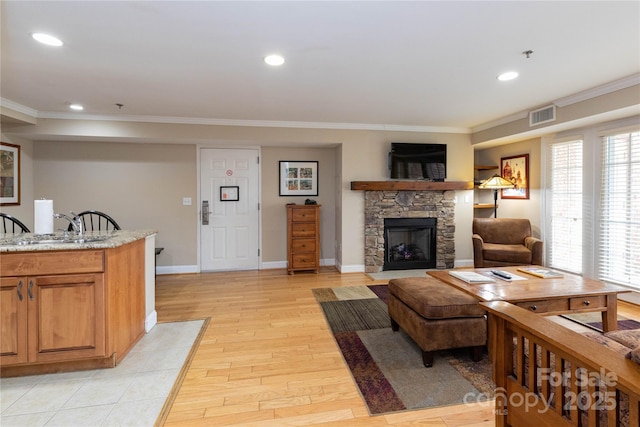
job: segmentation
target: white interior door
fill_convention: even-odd
[[[247,270],[258,269],[259,265],[259,176],[258,149],[211,149],[201,149],[201,188],[200,201],[201,249],[201,271]]]

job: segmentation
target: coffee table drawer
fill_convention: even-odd
[[[529,301],[516,303],[517,307],[518,306],[537,313],[542,313],[560,311],[568,311],[569,307],[569,299],[558,299],[554,300],[547,300]]]
[[[601,296],[582,297],[576,298],[571,298],[569,304],[571,310],[588,309],[602,308],[606,307],[606,296],[601,295]]]

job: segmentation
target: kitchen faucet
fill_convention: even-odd
[[[54,213],[54,218],[60,218],[65,219],[70,222],[71,226],[78,236],[82,236],[84,233],[84,226],[81,218],[72,211],[69,212],[74,216],[72,217],[65,214],[59,213]]]

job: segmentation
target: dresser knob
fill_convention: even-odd
[[[586,300],[582,303],[586,306],[589,306],[590,305],[590,301],[589,300]]]
[[[537,306],[536,305],[532,305],[531,307],[530,305],[530,309],[533,311],[536,311],[537,310]]]

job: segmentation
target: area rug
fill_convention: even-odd
[[[371,415],[378,415],[391,412],[482,401],[492,398],[495,387],[491,380],[491,364],[486,355],[481,362],[473,363],[467,349],[437,352],[431,369],[424,367],[420,348],[401,330],[395,333],[391,329],[386,303],[388,292],[387,285],[371,285],[350,287],[313,289],[314,295],[321,306],[331,330]]]
[[[602,324],[600,312],[591,312],[589,313],[582,313],[561,315],[565,318],[590,328],[599,332],[602,332]],[[617,316],[618,322],[618,330],[625,330],[640,329],[640,322],[620,315]]]

